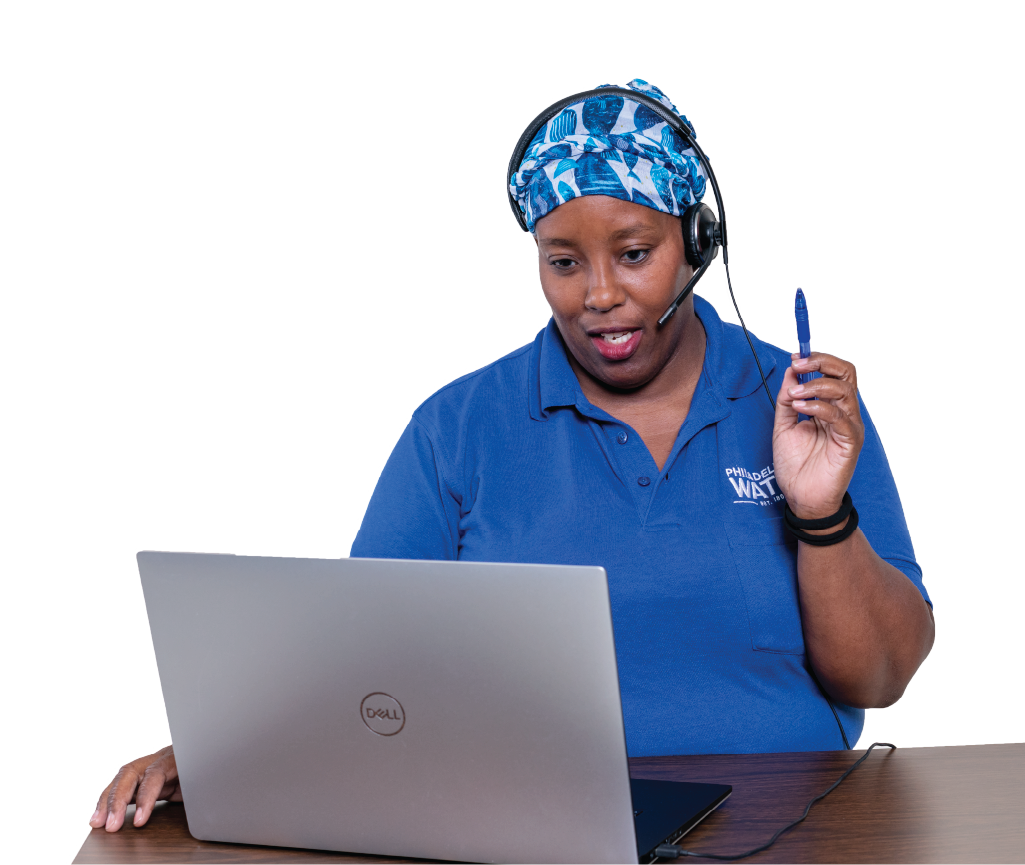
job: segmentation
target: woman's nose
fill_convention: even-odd
[[[623,303],[625,299],[625,294],[617,284],[613,273],[607,268],[595,268],[592,273],[584,303],[588,309],[601,312],[607,311]]]

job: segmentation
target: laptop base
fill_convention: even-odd
[[[639,862],[644,863],[655,860],[654,850],[662,844],[674,843],[697,825],[724,802],[733,791],[730,785],[665,781],[630,778],[633,803]]]

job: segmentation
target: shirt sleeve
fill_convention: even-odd
[[[375,489],[350,553],[351,557],[449,560],[458,558],[459,524],[459,503],[447,487],[438,464],[437,452],[425,427],[414,417],[404,431],[387,462]]]
[[[915,585],[931,608],[932,602],[923,582],[922,570],[916,560],[904,513],[893,476],[879,435],[865,405],[861,402],[862,415],[865,425],[865,440],[849,490],[859,516],[859,526],[878,555],[906,575]]]

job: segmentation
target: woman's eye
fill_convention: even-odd
[[[572,259],[565,258],[563,259],[557,259],[552,261],[551,264],[557,268],[562,269],[567,269],[573,265],[574,263]]]
[[[630,250],[624,253],[624,258],[631,263],[637,263],[644,260],[647,256],[649,251],[645,249],[633,249],[635,250]]]

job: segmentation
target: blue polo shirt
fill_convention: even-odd
[[[528,345],[440,390],[417,409],[384,468],[351,551],[353,557],[435,559],[604,566],[607,570],[628,747],[631,756],[843,749],[838,724],[808,668],[798,602],[796,544],[782,525],[783,498],[775,481],[771,437],[773,418],[741,328],[722,322],[710,304],[696,296],[694,306],[708,338],[703,367],[688,414],[662,472],[633,428],[591,404],[583,395],[554,320]],[[860,514],[860,526],[877,553],[908,576],[928,600],[883,446],[863,404],[866,438],[849,490]],[[788,352],[754,340],[772,392],[777,393],[790,358]],[[864,711],[836,705],[852,745],[863,728]]]

